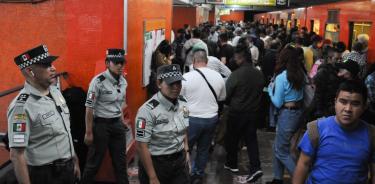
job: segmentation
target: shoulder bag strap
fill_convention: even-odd
[[[314,149],[318,149],[317,148],[319,145],[319,137],[320,137],[317,124],[318,124],[318,120],[314,120],[314,121],[308,123],[307,126],[307,133],[311,143]]]
[[[204,75],[199,69],[195,68],[195,69],[204,79],[208,85],[208,86],[213,94],[216,100],[217,102],[218,100],[216,93],[213,88],[208,81]]]

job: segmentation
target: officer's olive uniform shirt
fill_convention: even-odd
[[[60,92],[56,87],[50,86],[50,93],[51,97],[43,95],[36,89],[26,82],[20,93],[10,104],[7,115],[8,120],[9,144],[11,148],[25,148],[25,154],[28,165],[38,166],[50,163],[55,160],[59,159],[70,158],[74,155],[74,149],[71,135],[70,124],[70,114],[64,98]]]
[[[86,102],[85,106],[88,107],[93,108],[95,118],[96,117],[107,118],[111,118],[120,117],[122,112],[122,107],[125,102],[125,95],[127,84],[125,77],[121,76],[118,82],[110,73],[108,69],[106,71],[94,77],[90,84],[89,88]]]
[[[159,92],[152,97],[149,101],[142,105],[138,111],[136,119],[136,140],[140,142],[148,143],[148,148],[152,156],[153,155],[166,155],[175,153],[181,151],[184,147],[184,139],[186,130],[189,126],[188,117],[188,110],[186,100],[180,97],[175,105],[168,100]]]

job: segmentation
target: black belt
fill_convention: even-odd
[[[28,166],[32,168],[37,168],[52,167],[65,167],[71,165],[69,164],[73,164],[73,159],[71,158],[67,158],[69,159],[58,159],[52,162],[39,166]]]
[[[167,159],[176,159],[182,156],[183,156],[184,151],[180,151],[178,152],[166,155],[153,155],[150,157],[154,158]]]
[[[298,110],[302,108],[299,106],[293,106],[289,107],[285,106],[282,106],[282,108],[290,110]]]
[[[95,117],[94,120],[96,123],[112,123],[119,122],[120,118],[120,117],[113,118],[109,118]]]

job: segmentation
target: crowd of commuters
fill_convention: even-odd
[[[214,137],[224,137],[223,145],[227,154],[224,168],[234,173],[239,172],[238,161],[238,154],[244,144],[247,150],[249,162],[247,182],[257,181],[263,174],[259,157],[259,147],[257,139],[257,129],[261,127],[276,133],[273,148],[273,180],[266,183],[273,184],[283,183],[285,169],[293,179],[293,183],[327,183],[364,182],[367,178],[368,166],[372,166],[374,156],[368,137],[371,133],[361,135],[362,131],[369,131],[373,128],[367,124],[374,124],[374,72],[367,59],[368,36],[363,34],[358,37],[349,51],[344,42],[333,42],[303,28],[271,24],[225,22],[215,26],[206,23],[193,28],[187,25],[177,31],[176,40],[172,42],[172,62],[181,67],[186,81],[182,81],[182,89],[180,94],[186,98],[189,111],[188,144],[189,153],[196,150],[196,159],[192,160],[191,183],[202,183],[210,147]],[[320,147],[309,147],[308,130],[303,137],[299,146],[301,158],[297,165],[298,158],[291,150],[291,139],[295,138],[297,130],[305,130],[308,122],[317,120],[320,140],[326,136],[338,136],[333,141],[347,145],[353,145],[358,141],[365,141],[369,146],[363,146],[363,160],[358,159],[352,162],[344,162],[341,168],[330,166],[324,160],[332,155],[345,160],[345,156],[355,157],[359,154],[352,154],[343,149],[344,155],[335,155],[335,149],[340,150],[341,146],[323,147],[324,151],[320,153]],[[333,126],[341,132],[329,132],[330,127],[323,127],[324,122],[335,122]],[[352,131],[359,136],[357,140],[348,136]],[[225,80],[225,92],[221,92],[222,87]],[[215,131],[215,127],[223,130]],[[344,137],[351,140],[343,141]],[[322,141],[318,146],[324,146]],[[300,175],[294,178],[295,173]],[[355,172],[347,175],[349,171]]]
[[[246,182],[255,182],[263,175],[256,129],[261,128],[275,132],[273,151],[273,179],[266,184],[283,184],[285,169],[295,184],[310,183],[366,183],[370,172],[371,182],[375,184],[375,131],[373,127],[375,114],[375,71],[367,60],[368,35],[359,35],[349,51],[343,42],[333,42],[303,28],[270,24],[223,22],[215,26],[206,23],[193,28],[188,25],[176,31],[176,39],[171,43],[167,40],[162,41],[152,55],[150,83],[147,88],[149,99],[138,110],[135,123],[135,136],[137,152],[139,156],[139,179],[142,184],[196,184],[203,183],[210,152],[218,138],[223,138],[223,146],[226,152],[224,169],[238,174],[238,154],[245,145],[249,161]],[[46,47],[42,45],[18,56],[15,60],[26,80],[25,87],[10,105],[8,113],[8,127],[11,156],[17,178],[22,183],[74,183],[76,178],[80,179],[80,170],[72,143],[69,126],[69,111],[61,94],[51,86],[55,81],[55,69],[52,63],[57,57],[50,56]],[[90,84],[86,102],[86,132],[84,140],[89,147],[88,160],[83,170],[82,183],[92,183],[108,148],[112,158],[117,183],[129,183],[126,171],[125,134],[127,127],[123,118],[122,110],[126,105],[125,98],[127,83],[122,74],[125,62],[123,49],[108,49],[105,62],[107,70],[94,77]],[[297,147],[300,151],[299,157],[291,152],[291,141],[297,131],[307,129]],[[45,141],[45,145],[40,145],[39,139]],[[50,128],[57,133],[48,134]]]

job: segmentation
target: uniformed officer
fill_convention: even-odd
[[[86,103],[86,132],[84,140],[89,147],[89,150],[86,164],[83,175],[82,183],[92,183],[104,157],[108,146],[112,161],[112,163],[115,173],[116,180],[118,184],[128,183],[127,169],[126,164],[126,132],[127,128],[124,122],[122,110],[126,104],[125,101],[125,97],[127,84],[126,79],[122,76],[125,62],[124,53],[126,52],[122,49],[108,49],[105,62],[107,70],[94,77],[91,82],[89,88]]]
[[[157,69],[157,86],[161,90],[139,108],[136,119],[136,132],[137,150],[140,157],[139,170],[139,178],[141,184],[185,184],[189,183],[189,161],[187,133],[188,123],[188,111],[185,98],[179,96],[181,89],[181,80],[184,80],[178,65],[174,64],[172,65],[166,65],[162,66]]]
[[[7,115],[8,120],[8,124],[10,155],[15,171],[19,183],[27,184],[31,183],[40,184],[74,183],[75,177],[80,175],[78,160],[75,155],[70,128],[70,114],[64,98],[58,89],[52,84],[56,82],[56,68],[51,64],[58,56],[51,56],[48,51],[46,45],[41,45],[18,56],[14,59],[26,80],[24,87],[14,100],[10,104]]]

